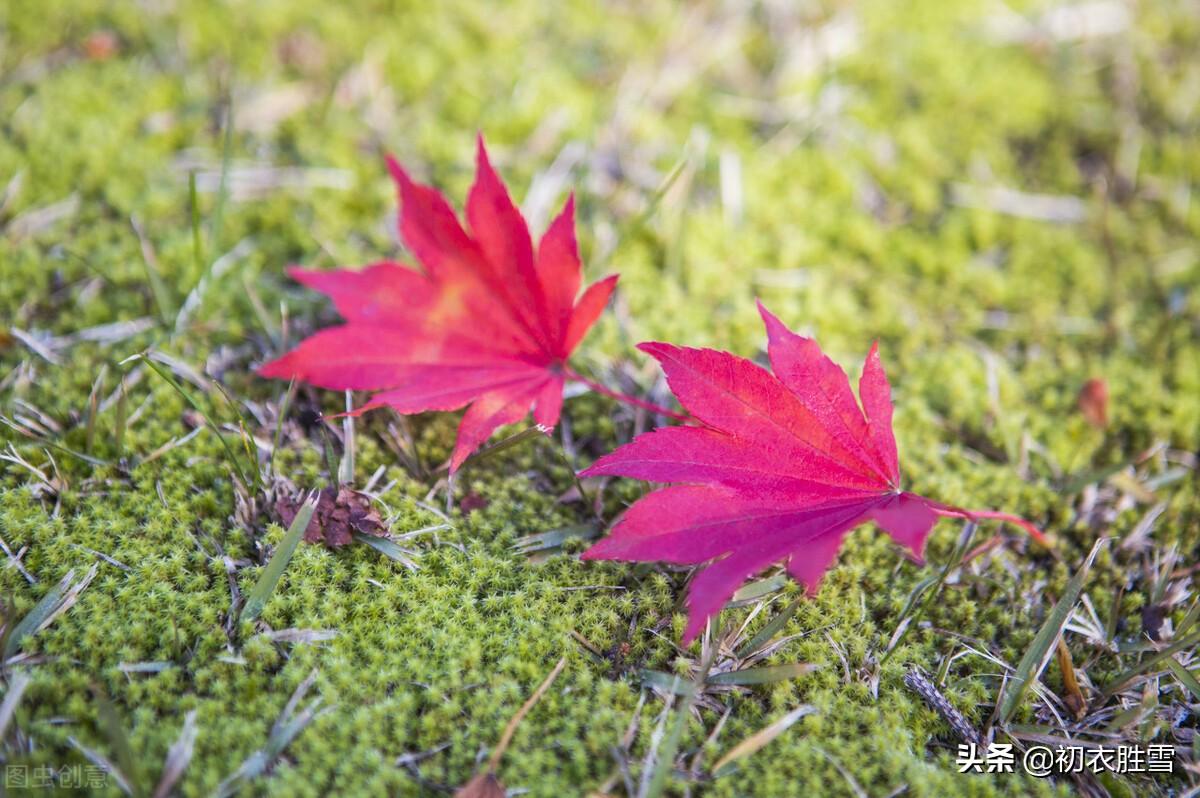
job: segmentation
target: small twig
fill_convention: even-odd
[[[596,657],[602,660],[606,659],[603,653],[590,641],[576,630],[570,630],[570,634],[583,648]]]
[[[980,746],[985,744],[983,736],[966,718],[958,709],[953,706],[920,669],[913,668],[906,673],[903,680],[905,685],[915,692],[948,723],[952,730],[964,741]]]
[[[92,555],[125,572],[132,572],[132,568],[110,556],[99,551],[77,544],[69,544],[76,548]]]
[[[23,548],[15,554],[11,550],[5,541],[0,536],[0,547],[9,559],[9,564],[17,569],[30,584],[36,584],[38,580],[25,568],[21,560],[24,554],[25,549]]]
[[[557,663],[550,673],[512,718],[507,725],[488,762],[488,771],[493,773],[497,770],[499,763],[519,725],[525,716],[542,697],[562,671],[566,664],[567,659],[564,655]]]
[[[828,760],[845,780],[852,793],[858,798],[867,798],[867,793],[853,776],[839,760],[819,746],[814,746],[818,752]]]

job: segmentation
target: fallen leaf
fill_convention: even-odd
[[[1077,399],[1078,408],[1088,423],[1097,428],[1105,428],[1108,423],[1108,411],[1109,393],[1106,381],[1100,378],[1091,378],[1086,381],[1082,387]]]
[[[323,543],[331,548],[337,548],[352,542],[355,532],[378,537],[387,537],[388,530],[377,510],[372,505],[369,497],[362,493],[343,487],[335,491],[327,487],[319,491],[316,509],[305,531],[304,540],[309,543]],[[302,505],[302,498],[284,495],[276,501],[276,511],[283,525],[290,525]]]
[[[477,775],[455,792],[455,798],[504,798],[506,790],[493,773],[485,772]]]
[[[462,513],[469,514],[474,511],[484,509],[489,506],[490,500],[480,494],[476,493],[472,491],[466,494],[459,502],[459,508]]]
[[[559,418],[568,357],[601,313],[616,283],[615,274],[590,286],[578,297],[582,271],[574,231],[574,202],[571,198],[534,249],[527,226],[490,164],[481,138],[478,147],[476,179],[466,203],[467,232],[443,196],[432,188],[414,183],[394,159],[388,161],[401,198],[400,235],[423,267],[421,272],[393,262],[377,263],[360,271],[291,269],[290,274],[301,283],[330,297],[347,323],[319,331],[286,355],[260,367],[262,377],[299,380],[328,389],[380,391],[354,414],[386,406],[403,413],[458,409],[468,404],[450,462],[451,473],[499,427],[519,421],[533,408],[534,421],[543,428],[554,428]]]
[[[655,343],[640,344],[640,348],[661,362],[673,394],[700,425],[669,427],[644,434],[581,472],[582,477],[610,475],[677,484],[648,494],[629,508],[607,537],[584,552],[583,558],[705,565],[692,580],[688,598],[689,620],[682,640],[689,643],[745,580],[777,562],[786,562],[788,573],[814,593],[850,529],[872,520],[919,557],[929,532],[939,516],[1000,519],[1019,524],[1044,543],[1041,532],[1027,521],[1001,512],[964,510],[901,490],[889,385],[874,345],[867,357],[859,386],[860,409],[844,371],[823,354],[816,342],[793,333],[759,304],[768,334],[772,372],[727,352]]]
[[[88,34],[83,43],[84,53],[89,60],[96,61],[106,61],[118,54],[120,47],[120,42],[116,34],[110,30],[98,30]]]

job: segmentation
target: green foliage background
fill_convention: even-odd
[[[1198,544],[1194,458],[1200,444],[1200,204],[1191,197],[1200,177],[1200,16],[1193,2],[1139,2],[1115,33],[1078,38],[1028,30],[1006,39],[1014,19],[1045,20],[1046,3],[904,2],[387,3],[14,0],[0,9],[0,257],[0,406],[6,419],[38,419],[54,444],[84,450],[89,393],[103,366],[108,396],[127,357],[151,346],[212,375],[260,411],[282,394],[250,373],[276,346],[284,302],[293,339],[333,315],[283,276],[285,265],[360,264],[399,253],[385,151],[460,201],[471,178],[474,135],[485,132],[499,168],[538,229],[574,187],[589,278],[620,270],[619,299],[582,346],[580,364],[607,379],[614,365],[650,386],[655,372],[631,345],[652,338],[758,355],[764,343],[755,296],[853,371],[877,338],[897,399],[897,430],[908,487],[951,503],[1006,509],[1040,521],[1060,540],[1061,563],[1018,536],[963,570],[879,673],[876,697],[864,675],[892,634],[907,596],[928,573],[872,529],[854,535],[818,594],[787,626],[796,635],[771,661],[820,663],[815,674],[726,697],[730,716],[703,763],[803,702],[820,709],[723,778],[670,788],[705,795],[980,795],[1067,792],[1071,787],[1017,776],[957,775],[950,729],[900,682],[910,665],[933,670],[969,645],[1015,665],[1065,581],[1100,534],[1124,539],[1161,502],[1147,548],[1111,546],[1100,558],[1086,592],[1122,640],[1136,640],[1166,552],[1194,565]],[[67,572],[111,556],[73,608],[23,645],[32,681],[5,741],[7,763],[59,765],[83,760],[68,738],[113,757],[91,686],[110,696],[149,788],[190,709],[200,730],[181,794],[207,795],[265,740],[296,686],[315,669],[314,696],[330,706],[245,793],[283,795],[429,794],[465,783],[515,710],[563,654],[569,666],[520,729],[499,773],[506,785],[539,796],[586,794],[614,772],[613,748],[640,714],[632,755],[635,778],[663,701],[651,693],[640,707],[637,667],[684,671],[680,573],[576,561],[573,552],[535,564],[510,549],[517,537],[587,520],[583,507],[556,501],[573,483],[551,440],[514,449],[464,473],[457,491],[489,500],[421,548],[415,574],[369,549],[300,548],[261,618],[268,628],[335,630],[321,643],[275,643],[249,623],[226,635],[230,590],[221,545],[244,593],[260,571],[258,544],[235,521],[229,462],[211,430],[126,473],[118,461],[135,462],[186,431],[183,400],[152,373],[131,385],[121,451],[114,404],[95,414],[94,465],[5,426],[0,437],[58,482],[46,492],[26,467],[0,462],[0,534],[38,583],[0,566],[0,587],[19,618]],[[383,418],[359,426],[357,483],[382,466],[396,532],[438,522],[420,502],[429,491],[380,442]],[[584,460],[630,436],[629,413],[588,394],[567,400],[566,414]],[[989,718],[1000,667],[970,653],[948,665],[945,694],[978,725]],[[301,488],[323,484],[318,439],[290,443],[276,463]],[[1111,393],[1109,428],[1090,428],[1074,406],[1086,378],[1104,377]],[[1139,459],[1135,479],[1167,478],[1141,503],[1088,476]],[[451,446],[455,418],[431,415],[415,422],[424,460],[438,463]],[[1129,665],[1067,636],[1097,686]],[[720,717],[706,709],[690,720],[681,743],[689,764]],[[105,342],[71,338],[78,331],[148,317],[149,329]],[[958,524],[942,522],[927,553],[936,567],[951,554]],[[195,254],[187,174],[196,171],[202,253]],[[131,216],[143,232],[166,291],[156,296]],[[645,487],[623,483],[607,490],[609,517]],[[1139,734],[1171,740],[1173,719],[1153,712]],[[573,630],[607,653],[627,644],[619,658],[600,662],[574,641]],[[1161,703],[1188,703],[1181,685],[1163,678]],[[1027,218],[1037,195],[1050,195],[1051,220]],[[1112,778],[1114,795],[1163,788]],[[1097,521],[1082,511],[1089,498],[1111,504]],[[419,778],[396,758],[421,752]],[[125,672],[128,663],[166,663],[156,672]],[[42,357],[20,339],[28,332],[53,357]]]

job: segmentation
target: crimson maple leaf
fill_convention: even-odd
[[[402,413],[457,409],[470,404],[462,419],[450,464],[451,473],[500,426],[521,420],[532,408],[535,422],[546,429],[557,425],[560,413],[567,359],[606,306],[617,279],[615,274],[589,286],[578,298],[582,269],[575,237],[573,196],[550,225],[535,249],[526,223],[490,163],[482,138],[478,140],[476,177],[466,202],[466,231],[445,198],[433,188],[415,183],[392,157],[387,162],[400,192],[400,236],[424,269],[419,271],[388,260],[358,271],[289,269],[290,275],[299,282],[330,297],[346,323],[317,332],[283,356],[260,367],[260,376],[299,380],[328,389],[378,391],[356,414],[387,405]]]
[[[771,371],[727,352],[647,342],[638,347],[660,361],[672,392],[700,425],[663,428],[642,435],[581,472],[581,476],[613,475],[676,484],[647,494],[628,509],[607,537],[584,552],[583,559],[659,561],[683,565],[709,563],[692,579],[688,596],[689,620],[682,642],[689,643],[746,579],[783,560],[789,573],[813,594],[850,529],[872,520],[918,556],[937,517],[999,518],[1019,524],[1044,543],[1043,535],[1029,522],[1003,513],[964,510],[901,490],[889,384],[874,345],[867,356],[859,385],[860,409],[844,371],[824,355],[815,341],[795,334],[759,304],[767,330]]]

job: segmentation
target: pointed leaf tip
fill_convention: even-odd
[[[766,307],[762,300],[756,298],[756,307],[767,329],[769,335],[773,328],[784,327],[783,323]]]
[[[768,342],[768,351],[772,350],[781,340],[786,338],[790,335],[794,335],[788,327],[763,304],[761,300],[756,300],[757,308],[765,326]]]
[[[594,283],[585,290],[574,307],[564,337],[563,347],[566,355],[571,354],[605,309],[615,288],[619,275],[613,274]]]
[[[657,341],[647,341],[636,344],[637,349],[657,359],[661,359],[660,356],[674,349],[679,349],[676,345],[670,343]]]
[[[410,185],[412,181],[396,157],[391,154],[386,154],[385,159],[389,172],[395,181],[402,186]]]

